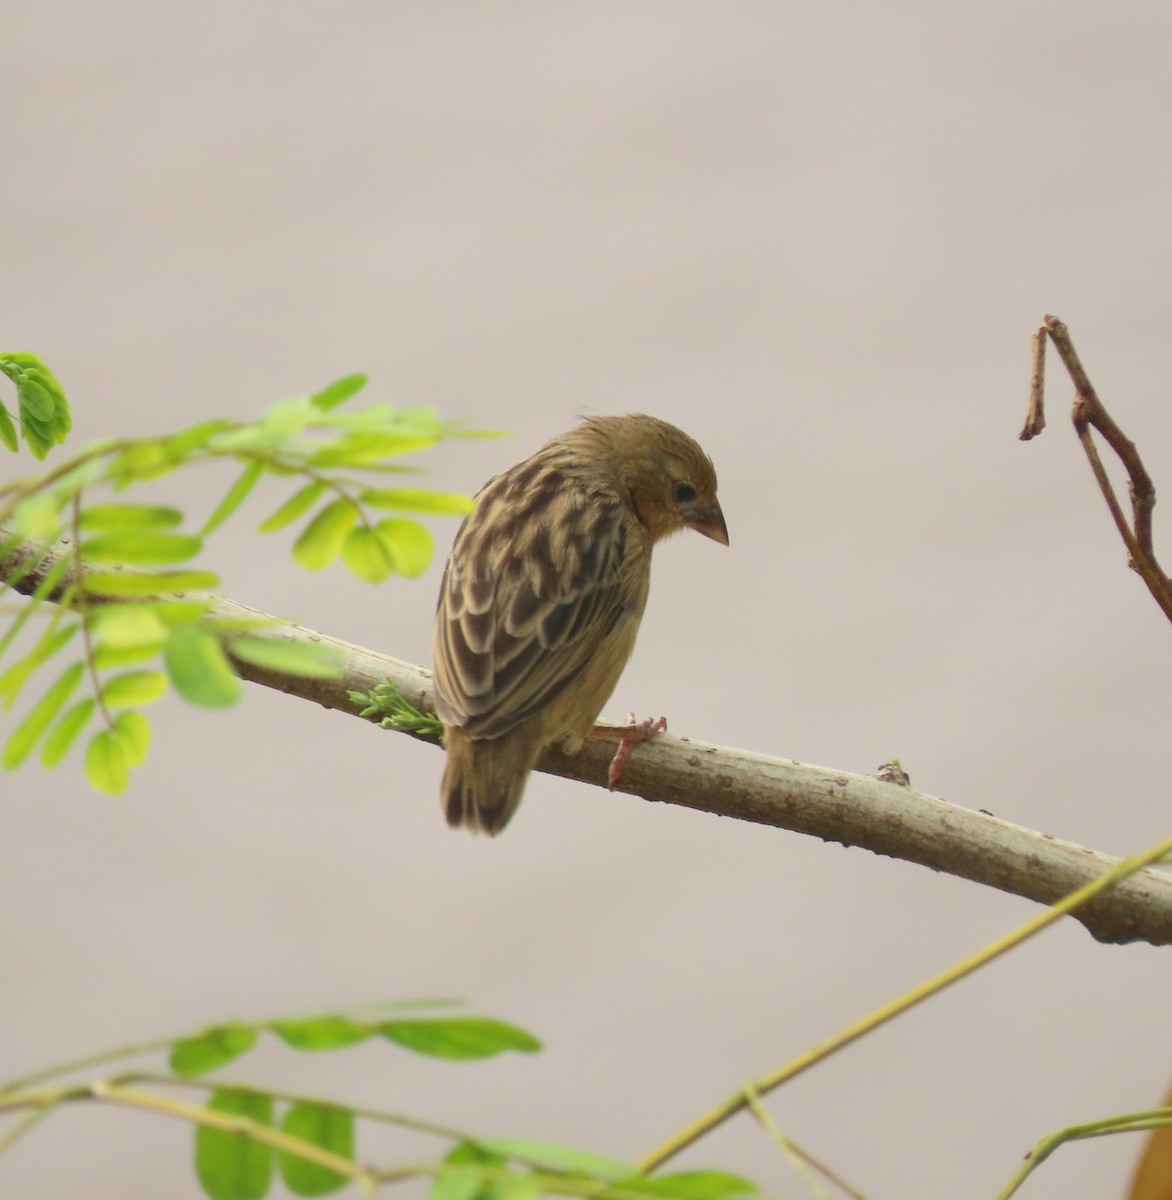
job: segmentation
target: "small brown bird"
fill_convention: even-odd
[[[455,540],[441,586],[433,638],[435,708],[445,727],[446,764],[441,797],[449,824],[495,834],[503,829],[518,807],[527,778],[544,750],[557,742],[574,754],[589,734],[631,654],[648,596],[653,543],[689,527],[727,546],[729,539],[712,462],[693,439],[667,422],[644,414],[593,417],[547,443],[529,458],[493,478],[481,489]]]

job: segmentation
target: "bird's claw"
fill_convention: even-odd
[[[608,768],[607,787],[612,791],[620,781],[625,765],[634,747],[651,739],[667,728],[666,718],[662,716],[656,719],[648,719],[642,722],[637,722],[634,713],[627,713],[625,726],[618,730],[620,742]]]

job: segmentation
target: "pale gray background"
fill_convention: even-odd
[[[372,373],[375,394],[512,430],[510,440],[442,447],[427,458],[435,485],[469,490],[586,411],[646,410],[681,424],[717,462],[732,548],[687,536],[660,549],[644,635],[609,710],[668,715],[675,732],[861,772],[898,753],[920,789],[1116,853],[1167,834],[1168,629],[1125,559],[1065,417],[1069,387],[1054,368],[1051,429],[1040,443],[1020,445],[1030,333],[1047,310],[1069,321],[1095,380],[1166,489],[1172,488],[1169,5],[1003,0],[978,5],[742,2],[33,4],[2,4],[0,344],[43,353],[69,388],[78,440],[256,413],[267,402],[357,369]],[[77,764],[3,778],[1,1074],[235,1015],[260,1017],[412,995],[456,994],[545,1038],[546,1054],[450,1068],[375,1045],[323,1060],[267,1051],[237,1072],[505,1134],[567,1140],[633,1158],[737,1087],[1037,911],[1029,904],[867,853],[537,777],[517,822],[497,843],[450,834],[437,812],[438,752],[255,688],[235,715],[159,705],[151,762],[119,801],[89,793]],[[794,1084],[772,1102],[780,1125],[875,1197],[988,1197],[1048,1129],[1157,1102],[1172,1074],[1167,950],[1101,948],[1073,925],[1050,934]],[[437,575],[372,589],[337,570],[311,577],[290,565],[287,536],[259,543],[250,528],[278,499],[268,491],[210,547],[231,595],[411,661],[425,662]],[[0,1194],[18,1198],[192,1196],[186,1129],[154,1118],[86,1108],[56,1117],[0,1163]],[[1113,1139],[1062,1151],[1025,1195],[1118,1197],[1140,1140]],[[757,1129],[743,1118],[684,1160],[748,1171],[772,1192],[801,1190]],[[180,497],[204,512],[228,476],[179,480]],[[419,1149],[395,1137],[365,1144],[369,1154],[400,1158]],[[455,522],[434,523],[445,550]]]

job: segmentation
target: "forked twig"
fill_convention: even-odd
[[[1020,438],[1029,441],[1044,429],[1044,371],[1046,342],[1053,342],[1075,386],[1076,392],[1072,415],[1074,427],[1102,493],[1129,554],[1129,564],[1142,578],[1166,617],[1172,622],[1172,582],[1159,565],[1152,543],[1152,513],[1156,498],[1155,487],[1134,444],[1123,432],[1103,405],[1076,352],[1066,325],[1056,317],[1047,314],[1034,336],[1029,409]],[[1132,515],[1129,523],[1104,467],[1092,434],[1095,429],[1118,456],[1127,473]]]

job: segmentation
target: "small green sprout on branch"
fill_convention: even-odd
[[[262,480],[275,481],[289,492],[258,528],[264,534],[299,525],[292,547],[293,560],[309,571],[323,570],[338,561],[360,581],[418,577],[431,561],[434,539],[419,517],[461,515],[471,506],[467,496],[395,484],[387,477],[418,472],[399,460],[450,438],[496,436],[439,418],[431,408],[397,408],[388,403],[348,406],[367,382],[353,374],[314,393],[278,401],[251,422],[207,419],[172,434],[98,441],[38,475],[0,484],[0,590],[27,595],[0,636],[0,706],[7,710],[34,691],[29,682],[52,661],[60,671],[31,701],[0,747],[0,767],[14,770],[39,748],[41,765],[55,767],[86,732],[85,771],[91,785],[108,794],[121,793],[150,748],[150,724],[143,710],[173,690],[192,705],[217,709],[238,703],[242,689],[231,660],[301,675],[337,677],[339,669],[328,648],[277,638],[275,622],[230,623],[211,614],[220,577],[200,562],[208,537],[233,516]],[[34,354],[0,354],[0,371],[17,386],[17,420],[0,400],[0,445],[16,452],[20,436],[38,460],[66,439],[72,418],[59,382]],[[172,505],[122,500],[119,494],[187,467],[214,461],[234,462],[239,472],[221,499],[199,522]],[[43,616],[43,626],[34,631],[31,618]]]
[[[443,724],[434,713],[425,713],[411,705],[400,693],[391,680],[372,688],[370,692],[351,691],[347,694],[353,704],[363,706],[359,716],[371,719],[379,718],[378,723],[380,728],[438,740],[443,736]]]

